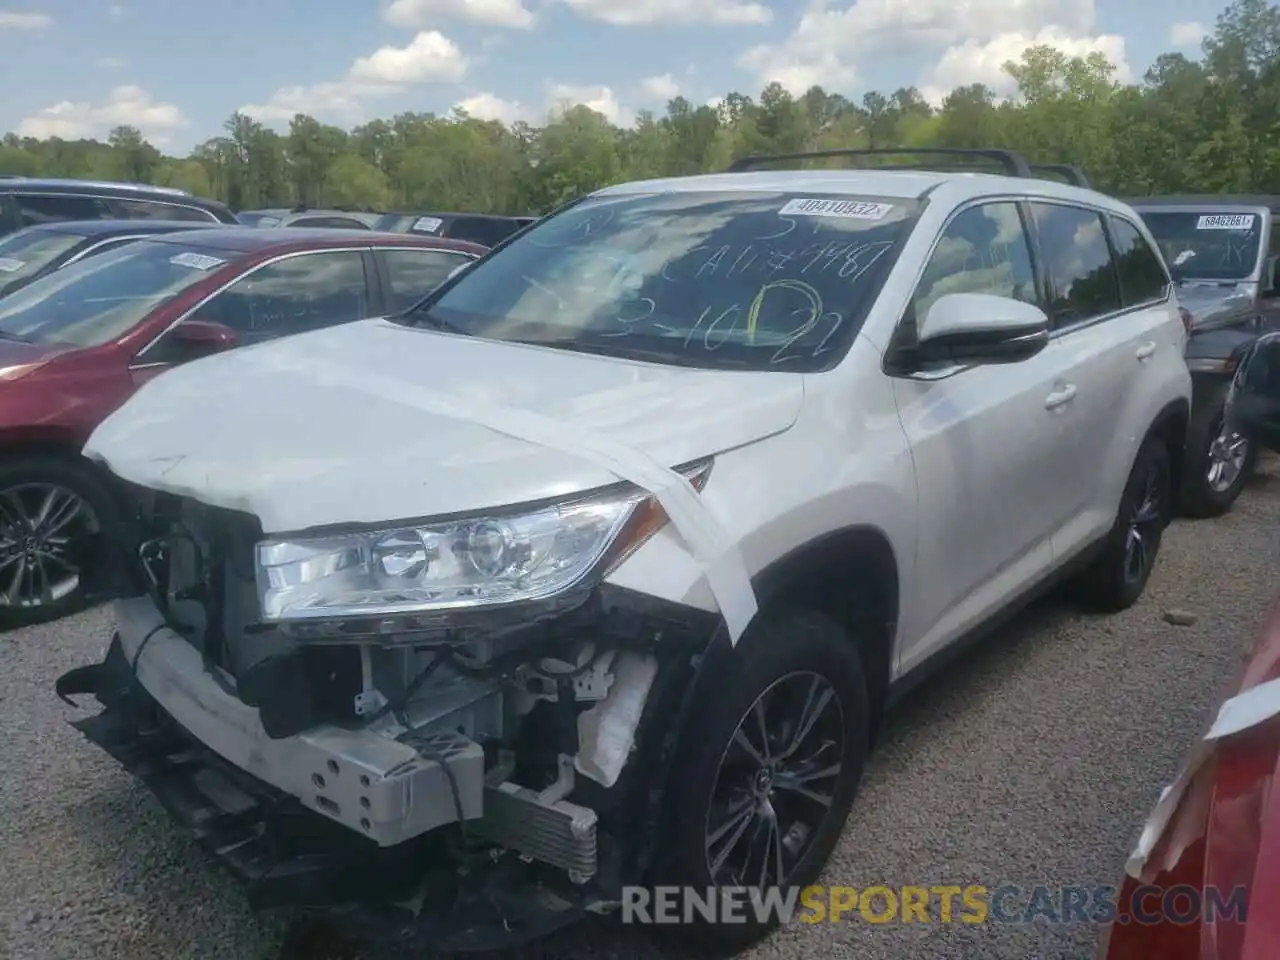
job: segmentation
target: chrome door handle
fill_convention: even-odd
[[[1136,358],[1140,361],[1144,361],[1150,358],[1155,353],[1157,345],[1154,341],[1147,341],[1138,348],[1135,354]]]
[[[1075,398],[1077,391],[1077,387],[1073,384],[1068,384],[1061,389],[1050,394],[1045,398],[1044,405],[1046,409],[1050,410],[1055,409],[1068,403]]]

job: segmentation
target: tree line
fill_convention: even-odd
[[[180,187],[242,209],[301,204],[378,209],[536,213],[611,182],[724,170],[739,155],[842,148],[1005,147],[1021,151],[1032,163],[1072,163],[1084,167],[1098,188],[1121,196],[1185,192],[1280,192],[1280,6],[1263,0],[1236,0],[1220,14],[1198,57],[1165,53],[1133,84],[1118,83],[1117,68],[1098,52],[1075,58],[1049,46],[1033,46],[1003,68],[1016,86],[1016,95],[1002,101],[984,84],[958,87],[935,109],[912,87],[868,93],[858,102],[815,86],[796,98],[775,82],[755,98],[733,91],[716,106],[696,106],[681,96],[670,100],[663,116],[643,112],[631,128],[620,128],[584,105],[560,110],[542,126],[409,112],[344,130],[299,113],[281,134],[238,112],[225,123],[222,135],[207,140],[186,157],[164,156],[133,127],[116,127],[106,141],[22,138],[10,133],[0,143],[0,173],[138,181]]]

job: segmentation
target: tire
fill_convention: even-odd
[[[1118,612],[1132,606],[1141,596],[1156,562],[1163,533],[1171,518],[1173,499],[1172,465],[1168,449],[1159,438],[1148,436],[1140,447],[1122,495],[1114,526],[1103,542],[1101,552],[1082,573],[1077,582],[1077,593],[1084,605],[1099,612]],[[1142,547],[1139,563],[1131,550],[1131,537],[1135,532]]]
[[[79,610],[85,605],[84,581],[76,564],[85,539],[95,534],[108,539],[120,530],[120,510],[114,497],[92,466],[85,462],[53,455],[18,456],[0,466],[0,630],[49,621]],[[43,528],[31,526],[47,502],[51,507]],[[45,501],[50,491],[57,491],[54,501]],[[38,580],[40,570],[47,572],[47,580]],[[41,597],[43,581],[50,589]],[[33,570],[30,557],[37,559]]]
[[[1239,497],[1253,471],[1257,456],[1256,445],[1234,435],[1230,438],[1222,438],[1226,397],[1229,387],[1229,382],[1210,383],[1194,404],[1187,434],[1181,481],[1180,512],[1187,517],[1206,518],[1224,515]]]
[[[668,814],[660,835],[656,884],[692,888],[702,895],[709,887],[748,886],[756,881],[754,867],[741,884],[727,882],[725,869],[744,853],[756,825],[767,823],[759,801],[748,803],[746,833],[732,829],[708,851],[708,839],[715,831],[711,811],[730,797],[746,799],[749,784],[775,811],[772,846],[765,849],[773,855],[789,842],[800,841],[784,856],[783,883],[770,875],[765,885],[799,889],[816,882],[839,838],[860,781],[869,741],[869,705],[865,678],[855,642],[835,622],[817,613],[798,611],[765,618],[752,627],[728,656],[731,662],[714,694],[697,704],[671,771],[668,792]],[[807,702],[827,705],[793,754],[777,763],[776,775],[761,774],[766,768],[734,739],[740,725],[759,754],[760,737],[754,707],[765,694],[765,710],[773,733],[786,733],[788,708]],[[750,905],[743,912],[749,922],[710,922],[695,915],[693,923],[655,929],[675,935],[687,945],[715,953],[736,952],[765,936],[778,925],[779,916],[757,923]],[[831,799],[825,807],[795,792],[788,771],[829,771],[836,764],[827,756],[840,758],[836,775],[811,778],[804,786]],[[712,864],[737,832],[741,837],[719,872],[713,873]],[[773,754],[785,754],[787,745],[781,737],[774,741]],[[796,761],[815,751],[809,765]]]

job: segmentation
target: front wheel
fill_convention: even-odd
[[[750,630],[728,657],[733,661],[715,695],[700,703],[686,729],[686,738],[671,777],[669,819],[660,842],[659,883],[698,893],[734,891],[744,908],[737,917],[694,917],[694,925],[678,928],[686,938],[713,949],[739,949],[767,934],[783,917],[754,907],[780,892],[786,897],[815,882],[837,842],[855,796],[869,742],[869,711],[866,683],[855,643],[835,622],[815,612],[798,612],[765,619]]]
[[[85,596],[80,564],[85,540],[111,531],[118,522],[118,512],[111,495],[89,466],[64,458],[35,455],[16,458],[0,467],[0,628],[11,628],[54,619],[83,607]]]
[[[1089,567],[1083,571],[1077,584],[1079,595],[1086,605],[1101,612],[1117,612],[1132,606],[1141,596],[1154,568],[1164,531],[1171,517],[1173,489],[1171,461],[1167,446],[1156,437],[1148,437],[1140,447],[1122,495],[1114,526],[1103,543],[1099,554]]]
[[[1181,512],[1189,517],[1203,518],[1220,516],[1228,512],[1239,496],[1253,471],[1257,455],[1256,447],[1225,424],[1225,400],[1229,384],[1225,383],[1212,385],[1196,403],[1188,429],[1182,477]]]

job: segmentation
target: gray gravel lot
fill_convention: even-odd
[[[833,884],[1104,884],[1117,882],[1138,827],[1214,708],[1280,583],[1280,467],[1273,460],[1228,517],[1171,527],[1146,598],[1131,611],[1113,618],[1085,618],[1060,602],[1043,603],[973,652],[961,666],[919,691],[897,714],[874,760],[826,881]],[[63,722],[71,712],[51,692],[60,671],[100,655],[110,627],[106,612],[94,611],[60,623],[0,636],[0,956],[27,960],[227,958],[250,960],[337,960],[359,956],[321,930],[247,912],[237,887],[172,827],[150,797]],[[1088,926],[869,925],[855,920],[838,925],[796,926],[782,931],[753,952],[757,957],[958,958],[1091,958],[1098,931]],[[657,960],[663,949],[636,931],[599,920],[515,954],[522,958]],[[1189,609],[1199,619],[1191,626],[1170,626],[1162,617],[1169,608]]]

